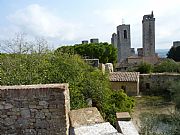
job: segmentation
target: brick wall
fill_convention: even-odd
[[[5,135],[9,134],[16,135],[62,135],[68,134],[69,121],[68,117],[68,113],[70,109],[70,104],[69,95],[68,84],[49,84],[45,85],[38,85],[16,86],[0,86],[0,131],[1,135]]]

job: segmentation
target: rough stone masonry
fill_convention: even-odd
[[[0,134],[3,135],[63,135],[68,134],[69,121],[68,117],[68,113],[70,109],[69,95],[68,84],[48,84],[44,85],[38,85],[16,86],[0,86]]]

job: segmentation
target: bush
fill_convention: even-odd
[[[140,74],[147,73],[151,73],[153,70],[153,66],[150,64],[142,62],[138,67],[139,68],[135,71],[142,73]]]
[[[154,68],[154,72],[160,72],[158,73],[167,72],[179,72],[180,74],[180,65],[173,60],[172,59],[168,59],[168,60],[161,62],[158,66],[157,64]]]
[[[142,135],[179,135],[180,133],[180,112],[176,111],[175,112],[168,114],[159,114],[147,112],[141,114],[140,117],[141,122],[140,131]]]

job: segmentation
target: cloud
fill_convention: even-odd
[[[123,18],[125,24],[130,24],[131,26],[131,31],[132,47],[138,48],[137,47],[142,47],[142,19],[143,15],[148,14],[150,14],[153,9],[156,20],[156,48],[169,48],[174,40],[180,40],[179,37],[179,33],[180,25],[178,25],[180,22],[179,14],[180,12],[180,7],[179,9],[180,1],[178,0],[166,0],[168,1],[160,0],[152,0],[142,1],[138,0],[140,1],[131,1],[131,4],[125,3],[114,7],[110,7],[107,9],[99,9],[94,11],[94,14],[100,18],[102,22],[109,24],[107,25],[113,27],[114,27],[114,32],[116,32],[116,26],[122,24],[122,20]]]
[[[58,38],[63,41],[66,40],[73,40],[78,37],[76,37],[75,32],[78,27],[73,24],[74,23],[70,23],[63,19],[58,16],[57,16],[50,12],[50,10],[43,7],[37,4],[32,4],[34,5],[29,5],[29,6],[23,9],[19,10],[12,14],[7,17],[10,22],[21,31],[27,33],[27,34],[31,34],[34,36],[42,36],[48,38]]]

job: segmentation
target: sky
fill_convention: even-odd
[[[122,22],[126,24],[130,24],[131,30],[131,46],[134,48],[138,48],[142,47],[142,21],[143,15],[147,14],[151,14],[152,10],[154,12],[156,32],[156,49],[169,49],[172,45],[172,41],[180,41],[180,0],[0,0],[0,40],[3,40],[15,37],[16,33],[25,33],[28,37],[41,38],[45,38],[49,43],[54,50],[61,45],[71,45],[81,43],[82,40],[88,40],[92,38],[99,38],[100,42],[106,42],[110,43],[112,33],[116,32],[116,27],[122,24]]]

